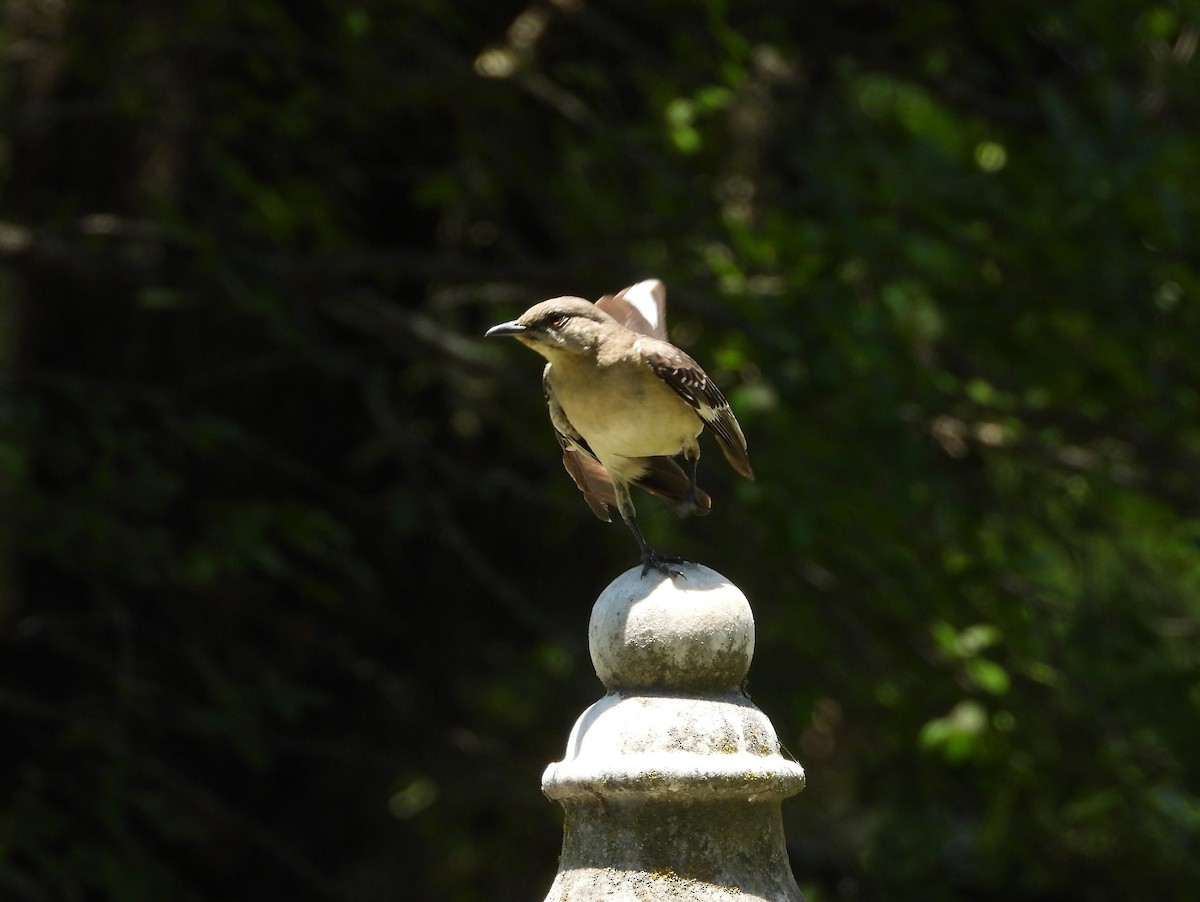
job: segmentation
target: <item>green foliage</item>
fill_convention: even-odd
[[[9,47],[0,162],[0,895],[17,899],[529,899],[546,890],[557,859],[556,813],[536,789],[576,714],[599,693],[583,640],[588,603],[634,556],[628,535],[593,520],[559,466],[530,355],[479,340],[484,328],[551,294],[598,295],[652,274],[669,284],[672,335],[725,386],[749,437],[757,482],[735,482],[709,445],[701,472],[716,501],[711,518],[680,523],[644,498],[639,515],[656,545],[699,558],[737,581],[755,604],[759,636],[751,691],[809,772],[810,788],[784,807],[795,870],[810,899],[1190,899],[1200,879],[1200,356],[1200,180],[1200,9],[1190,2],[735,4],[282,3],[16,4],[1,27]]]

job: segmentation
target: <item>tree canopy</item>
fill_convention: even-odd
[[[705,562],[739,584],[754,605],[759,639],[749,689],[809,775],[809,789],[783,806],[793,868],[809,900],[1190,900],[1200,882],[1200,160],[1200,7],[1193,1],[724,3],[186,0],[114,3],[12,1],[0,30],[6,48],[0,166],[0,895],[17,900],[499,900],[539,898],[551,882],[560,841],[554,808],[537,790],[544,764],[559,759],[573,718],[602,692],[587,655],[586,616],[599,590],[637,558],[625,529],[596,522],[563,471],[539,388],[540,360],[481,332],[549,295],[596,297],[652,275],[667,282],[672,336],[723,386],[748,437],[756,482],[734,478],[709,441],[700,480],[715,498],[710,518],[681,521],[643,495],[638,516],[652,545]]]

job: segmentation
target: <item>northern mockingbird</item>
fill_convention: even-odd
[[[563,451],[563,463],[598,519],[610,521],[609,506],[614,504],[639,545],[644,575],[653,567],[671,576],[680,573],[669,566],[685,559],[660,554],[648,545],[637,524],[629,487],[634,484],[668,501],[680,515],[709,513],[711,498],[696,485],[696,474],[700,451],[697,436],[709,425],[727,462],[742,476],[753,480],[744,434],[719,388],[690,356],[667,341],[664,322],[665,288],[658,280],[648,280],[594,303],[577,297],[559,297],[536,304],[515,320],[491,327],[486,336],[510,335],[549,360],[543,372],[543,387],[552,424]],[[673,458],[681,454],[690,465],[687,475]]]

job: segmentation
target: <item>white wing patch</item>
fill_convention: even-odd
[[[662,300],[665,296],[665,287],[659,279],[648,279],[627,288],[623,293],[623,299],[637,310],[653,330],[650,334],[655,335],[666,333],[662,307]]]
[[[640,334],[666,341],[668,337],[666,325],[666,291],[664,283],[658,279],[648,279],[628,287],[613,295],[605,295],[595,305],[630,330]]]

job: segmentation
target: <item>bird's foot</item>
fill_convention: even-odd
[[[687,559],[679,556],[664,555],[647,547],[642,553],[643,577],[653,568],[667,576],[672,578],[677,576],[687,578],[682,571],[671,566],[673,564],[693,563]]]

